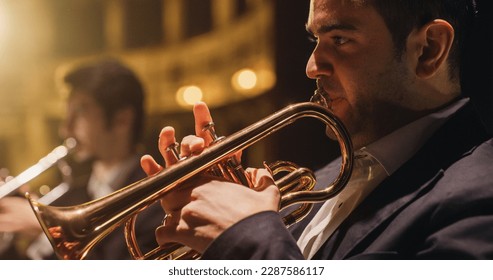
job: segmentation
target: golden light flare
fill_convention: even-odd
[[[252,89],[257,85],[257,81],[258,81],[257,75],[253,70],[249,69],[243,69],[238,72],[238,73],[236,78],[238,86],[243,89],[247,90]]]
[[[254,96],[262,93],[274,86],[275,82],[275,74],[271,71],[267,69],[261,68],[257,69],[249,68],[244,68],[235,72],[232,76],[231,80],[231,84],[234,90],[244,95],[249,96]]]
[[[180,88],[178,90],[176,94],[176,100],[180,106],[185,107],[193,106],[196,103],[202,100],[203,96],[203,92],[201,88],[195,85],[188,85]]]

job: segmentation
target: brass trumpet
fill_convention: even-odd
[[[92,247],[117,227],[125,224],[125,236],[130,254],[136,259],[171,259],[196,258],[200,255],[177,244],[162,246],[146,254],[142,254],[136,242],[134,227],[136,217],[139,212],[160,199],[165,194],[171,192],[183,182],[203,171],[223,174],[234,181],[242,181],[241,167],[234,159],[233,155],[258,141],[301,118],[306,117],[316,118],[332,129],[340,146],[342,162],[338,178],[323,190],[313,190],[315,179],[313,173],[307,169],[298,167],[293,163],[279,162],[267,166],[273,174],[285,171],[289,174],[276,181],[281,193],[280,210],[294,204],[301,204],[301,206],[283,218],[287,226],[300,220],[309,212],[313,203],[322,202],[338,194],[348,182],[353,167],[353,148],[348,134],[342,123],[325,107],[310,101],[289,106],[226,138],[216,138],[215,144],[210,146],[200,154],[180,161],[154,175],[141,180],[107,196],[87,203],[70,207],[59,207],[47,206],[33,200],[26,194],[37,217],[44,231],[51,243],[58,257],[62,259],[83,259]]]

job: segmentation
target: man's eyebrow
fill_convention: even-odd
[[[314,34],[322,34],[330,32],[334,30],[356,30],[356,28],[354,25],[339,23],[335,24],[330,24],[322,25],[316,28],[316,30],[312,30],[308,25],[309,24],[305,24],[305,28],[308,33],[313,35]]]

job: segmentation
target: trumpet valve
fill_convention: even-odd
[[[178,162],[179,161],[183,159],[180,155],[179,150],[178,152],[179,143],[176,142],[170,145],[166,148],[166,152],[171,152],[171,153],[175,158]]]
[[[203,127],[202,131],[204,132],[208,132],[209,136],[211,137],[213,141],[212,144],[214,144],[221,141],[226,138],[223,136],[218,136],[215,130],[215,125],[212,121]]]

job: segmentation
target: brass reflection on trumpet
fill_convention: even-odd
[[[157,201],[165,194],[171,192],[182,183],[202,172],[213,172],[236,182],[242,183],[241,167],[233,155],[299,119],[306,117],[318,119],[331,129],[336,137],[341,151],[341,168],[338,176],[326,189],[314,190],[315,178],[312,172],[305,168],[300,168],[292,163],[280,161],[266,166],[275,175],[279,173],[288,173],[276,181],[281,193],[280,211],[294,204],[302,205],[283,217],[287,227],[307,215],[314,203],[322,202],[338,194],[346,185],[352,172],[353,160],[353,150],[351,141],[347,132],[340,120],[325,107],[313,102],[306,102],[291,105],[267,117],[228,137],[212,137],[218,140],[200,154],[182,160],[152,176],[148,177],[104,197],[85,204],[68,207],[52,207],[35,201],[26,195],[44,231],[51,243],[58,257],[62,259],[83,259],[92,247],[116,228],[125,224],[125,236],[130,254],[136,259],[190,259],[200,258],[199,254],[179,244],[173,244],[160,247],[144,255],[138,247],[135,236],[134,225],[138,213]]]

